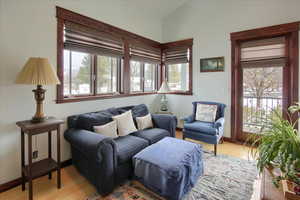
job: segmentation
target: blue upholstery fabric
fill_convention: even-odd
[[[114,179],[116,160],[116,148],[115,144],[112,139],[105,136],[88,131],[79,129],[68,129],[64,135],[66,140],[71,143],[72,155],[72,162],[76,167],[91,183],[95,185],[99,193],[103,195],[106,195],[114,189],[115,183]]]
[[[119,137],[115,139],[114,140],[116,145],[117,153],[118,165],[128,161],[129,160],[137,153],[141,151],[143,149],[148,146],[148,141],[141,138],[129,135],[127,136]]]
[[[143,130],[130,134],[142,138],[148,141],[150,145],[151,144],[156,143],[158,141],[164,138],[165,137],[170,136],[170,133],[167,131],[163,129],[157,128],[153,128],[149,129]]]
[[[215,123],[208,122],[194,121],[196,122],[189,123],[185,123],[184,126],[185,130],[189,131],[188,130],[196,132],[205,133],[206,133],[210,135],[214,135],[213,136],[218,134],[218,129],[214,127]]]
[[[205,142],[212,144],[218,144],[224,133],[224,123],[225,121],[224,114],[226,106],[225,104],[214,102],[209,102],[199,101],[191,103],[193,104],[193,114],[184,119],[183,137],[188,138]],[[216,117],[216,121],[213,123],[197,121],[195,119],[196,112],[197,106],[198,103],[207,104],[211,104],[216,105],[218,106],[217,111]]]
[[[199,177],[203,172],[202,151],[200,145],[193,143],[173,138],[167,137],[144,149],[133,157],[134,171],[135,178],[148,188],[169,200],[179,200],[194,186]]]
[[[175,115],[157,114],[152,114],[152,120],[154,124],[154,127],[163,129],[167,130],[170,134],[171,137],[175,137],[177,124],[177,117]]]
[[[124,111],[131,110],[135,116],[143,116],[149,113],[148,108],[143,104],[135,106],[128,106],[120,108],[110,108],[105,110],[77,115],[69,116],[67,120],[68,128],[65,132],[64,136],[71,145],[72,159],[73,163],[80,173],[88,179],[96,188],[100,195],[106,195],[112,192],[114,188],[120,185],[124,181],[133,176],[132,156],[134,155],[149,145],[149,140],[155,141],[167,132],[169,133],[168,135],[174,136],[175,134],[177,120],[175,116],[168,115],[160,116],[155,115],[152,117],[155,127],[163,129],[161,135],[147,140],[143,139],[142,134],[138,137],[130,135],[114,140],[114,139],[92,132],[95,125],[102,125],[112,120],[112,116],[117,115]]]

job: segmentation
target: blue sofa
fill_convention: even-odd
[[[64,134],[65,139],[70,143],[73,163],[80,173],[90,181],[96,188],[99,193],[104,196],[112,192],[114,188],[133,176],[133,170],[132,157],[146,147],[157,142],[167,136],[175,137],[177,121],[176,117],[171,115],[166,115],[152,114],[152,117],[154,128],[138,131],[126,136],[120,137],[115,139],[93,132],[93,126],[102,125],[111,121],[112,121],[112,116],[117,115],[129,110],[132,110],[133,118],[146,115],[149,112],[145,104],[118,108],[110,108],[106,110],[71,116],[67,118],[68,128]]]
[[[197,101],[192,103],[193,105],[193,114],[184,119],[183,138],[183,139],[187,138],[191,138],[192,139],[197,140],[211,144],[214,144],[214,153],[216,156],[217,152],[217,145],[222,137],[224,133],[224,125],[225,121],[224,114],[226,106],[225,104],[214,102]],[[195,120],[197,105],[199,103],[204,104],[208,104],[217,105],[216,121],[214,122],[207,122],[197,121]]]

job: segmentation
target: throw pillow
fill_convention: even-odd
[[[98,126],[94,126],[93,129],[94,127],[94,132],[99,133],[112,138],[116,138],[118,137],[117,132],[117,122],[115,121],[111,121],[113,122],[110,122],[104,125]]]
[[[118,132],[119,132],[119,136],[125,136],[133,132],[136,132],[137,130],[134,123],[131,110],[128,111],[122,114],[115,116],[113,116],[113,119],[116,120],[117,124]]]
[[[204,104],[198,103],[197,106],[196,113],[196,117],[194,118],[198,121],[209,122],[215,122],[217,110],[217,105],[208,104]]]
[[[146,116],[140,117],[136,117],[136,119],[137,125],[139,130],[142,130],[148,128],[152,128],[153,126],[151,114],[147,114]]]

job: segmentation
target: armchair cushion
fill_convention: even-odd
[[[139,131],[132,134],[132,135],[143,138],[149,142],[149,144],[153,144],[157,142],[165,137],[170,136],[169,132],[164,129],[156,128],[151,128],[153,129],[148,129]]]
[[[191,115],[183,119],[185,123],[192,123],[194,120],[194,115]]]
[[[114,139],[114,140],[116,144],[117,154],[118,165],[119,165],[128,161],[131,160],[132,157],[143,149],[148,146],[148,141],[141,138],[129,135],[121,137]]]
[[[196,120],[195,119],[196,114],[197,106],[198,103],[210,105],[216,105],[218,106],[216,116],[216,120],[220,118],[220,117],[224,117],[224,114],[226,105],[221,103],[213,102],[200,101],[197,101],[192,103],[193,105],[193,115],[194,119],[192,120]]]
[[[195,121],[191,123],[185,123],[184,125],[184,129],[187,130],[188,130],[201,133],[204,134],[213,135],[213,136],[218,134],[218,130],[219,129],[215,128],[215,123],[211,122],[207,122]]]

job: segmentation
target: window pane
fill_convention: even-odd
[[[64,79],[63,87],[64,89],[64,96],[66,96],[70,95],[70,51],[68,50],[64,50]]]
[[[72,52],[71,55],[71,61],[72,75],[71,73],[72,81],[71,79],[72,84],[72,88],[71,95],[90,94],[91,92],[91,57],[90,55],[86,53],[76,52]]]
[[[118,59],[116,58],[105,56],[97,56],[97,93],[112,93],[117,92],[117,77],[118,63]]]
[[[130,64],[130,70],[131,76],[130,81],[131,79],[130,88],[131,86],[131,91],[134,92],[142,91],[141,84],[141,67],[142,63],[135,61],[131,61]]]
[[[189,89],[189,72],[188,63],[184,63],[180,64],[174,64],[168,65],[168,81],[170,89],[174,91],[188,91]]]
[[[156,66],[155,64],[151,64],[145,63],[144,74],[144,91],[154,91],[155,89],[155,76]]]

